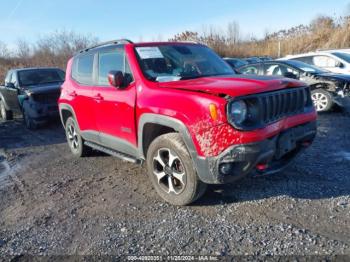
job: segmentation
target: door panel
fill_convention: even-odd
[[[81,131],[96,131],[97,129],[95,119],[95,113],[94,109],[95,102],[92,97],[93,95],[93,88],[89,86],[81,86],[79,87],[68,91],[68,95],[72,98],[71,104],[72,104],[75,111],[76,117]]]
[[[128,65],[123,47],[119,47],[108,51],[101,51],[98,55],[97,71],[98,73],[96,77],[98,85],[93,89],[93,97],[95,101],[95,110],[96,124],[100,134],[100,140],[103,145],[108,146],[122,152],[133,155],[136,148],[135,111],[135,104],[136,94],[135,85]],[[125,81],[123,88],[117,88],[110,85],[107,78],[108,72],[113,70],[120,71],[123,73]]]
[[[5,81],[5,85],[2,92],[5,99],[6,103],[9,107],[9,109],[15,112],[20,112],[20,107],[18,95],[19,95],[19,86],[18,88],[16,73],[14,72],[7,76]],[[10,83],[14,84],[15,88],[6,87],[7,82],[8,83]]]
[[[16,88],[14,88],[4,87],[2,92],[6,102],[10,109],[11,110],[15,112],[20,112],[19,100],[18,99],[19,90]]]
[[[136,141],[135,118],[134,111],[136,91],[135,90],[135,84],[133,83],[125,89],[119,90],[113,87],[97,87],[94,89],[95,109],[95,114],[97,127],[100,133],[100,141],[108,147],[114,136],[117,145],[120,140],[122,140],[131,146],[136,146]],[[121,147],[120,151],[125,152]]]
[[[87,54],[78,56],[74,61],[72,67],[72,77],[73,79],[71,88],[67,88],[67,95],[71,101],[79,124],[80,130],[86,132],[86,131],[90,132],[96,136],[96,140],[98,140],[97,129],[95,119],[95,113],[94,109],[95,101],[93,98],[93,87],[94,61],[96,55],[92,53]]]

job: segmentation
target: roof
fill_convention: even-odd
[[[150,42],[144,42],[134,43],[131,41],[127,39],[122,39],[118,40],[113,40],[105,42],[89,47],[86,48],[76,53],[79,54],[93,50],[98,50],[106,48],[108,48],[120,45],[126,45],[143,46],[162,45],[181,44],[200,44],[200,43],[192,41],[182,41],[176,42],[176,41]]]
[[[63,70],[57,67],[29,67],[27,68],[19,68],[11,69],[11,71],[21,71],[36,70]]]

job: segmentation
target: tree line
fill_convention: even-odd
[[[272,33],[266,33],[264,37],[260,39],[253,37],[244,37],[237,22],[231,22],[224,28],[212,26],[204,26],[200,31],[185,31],[172,37],[169,41],[196,41],[207,45],[213,49],[222,56],[233,57],[266,56],[277,57],[292,54],[331,48],[346,48],[350,47],[350,16],[340,17],[335,18],[326,16],[319,16],[313,20],[310,24],[296,26],[286,30],[282,30]],[[0,41],[0,82],[2,82],[8,69],[12,68],[31,67],[42,67],[47,66],[65,69],[67,61],[71,57],[78,51],[99,42],[96,36],[80,34],[72,31],[61,30],[38,39],[35,43],[29,43],[23,40],[18,40],[15,50],[10,50],[5,43]]]

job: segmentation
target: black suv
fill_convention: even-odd
[[[40,125],[45,123],[51,118],[59,115],[57,101],[60,95],[60,87],[64,80],[65,74],[63,70],[56,68],[26,68],[24,69],[15,69],[8,72],[5,79],[5,84],[0,87],[0,115],[3,120],[9,120],[13,118],[13,113],[22,113],[23,115],[24,122],[27,128],[34,129]]]

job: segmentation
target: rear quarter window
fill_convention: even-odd
[[[293,58],[292,60],[300,61],[311,65],[314,65],[313,58],[315,57],[311,56],[307,56],[303,57]]]

